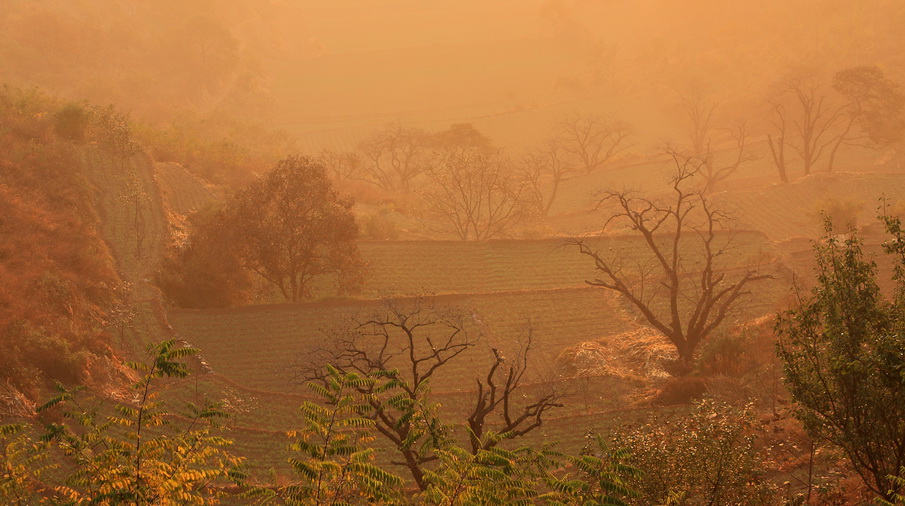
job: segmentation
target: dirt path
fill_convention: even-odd
[[[160,192],[154,173],[153,161],[143,153],[122,161],[96,147],[89,147],[82,153],[87,175],[95,190],[102,225],[101,233],[113,253],[122,279],[133,285],[133,296],[137,298],[152,298],[158,295],[150,282],[154,269],[162,255],[164,242],[168,233]]]
[[[130,319],[126,332],[120,332],[115,343],[124,355],[131,358],[141,358],[147,345],[176,336],[167,320],[160,293],[152,281],[170,233],[160,189],[156,177],[154,163],[148,155],[140,153],[124,161],[96,146],[87,146],[82,153],[85,172],[94,190],[101,226],[101,234],[114,256],[119,274],[124,283],[121,303],[129,309]]]

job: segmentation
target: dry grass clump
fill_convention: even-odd
[[[676,360],[677,355],[673,346],[665,341],[663,337],[651,329],[643,327],[593,341],[587,341],[563,350],[557,359],[561,375],[572,377],[607,376],[630,380],[645,380],[666,378],[670,376],[666,370],[669,363]]]

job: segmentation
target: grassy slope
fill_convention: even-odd
[[[118,280],[110,252],[99,237],[97,209],[74,145],[56,136],[50,117],[60,106],[59,102],[36,91],[2,87],[0,91],[0,354],[3,358],[0,368],[0,417],[26,415],[53,382],[86,383],[101,389],[113,382],[110,365],[111,352],[103,324]]]

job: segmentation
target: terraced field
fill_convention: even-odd
[[[764,230],[773,241],[782,241],[798,237],[817,238],[822,232],[819,215],[822,206],[832,201],[855,204],[858,224],[874,223],[880,203],[879,199],[884,196],[889,199],[889,204],[896,206],[905,195],[905,174],[822,174],[813,175],[790,184],[772,186],[766,189],[755,191],[739,191],[725,197],[743,227],[759,230]]]
[[[170,321],[180,336],[203,350],[205,358],[215,371],[248,388],[279,392],[292,391],[291,373],[287,368],[292,362],[316,349],[327,346],[325,331],[380,310],[381,303],[370,301],[351,301],[250,307],[237,310],[174,310],[170,312]],[[576,288],[435,297],[438,309],[444,306],[465,309],[474,336],[483,330],[482,343],[451,362],[436,379],[433,390],[440,392],[470,389],[474,371],[482,369],[491,360],[490,346],[514,353],[518,336],[524,334],[529,321],[534,331],[535,361],[539,364],[550,363],[563,348],[604,335],[623,332],[632,326],[617,314],[602,291],[590,288]]]
[[[629,306],[609,292],[584,285],[584,280],[592,273],[586,260],[573,248],[563,247],[561,240],[470,243],[435,241],[363,242],[362,254],[371,263],[371,276],[364,294],[371,298],[382,294],[439,293],[430,298],[438,308],[453,307],[464,311],[470,331],[483,334],[478,344],[437,372],[431,387],[447,421],[463,420],[472,401],[472,379],[490,363],[490,346],[512,355],[529,322],[533,330],[533,352],[525,394],[531,399],[533,392],[554,387],[562,394],[565,406],[546,420],[543,429],[531,435],[530,443],[561,440],[563,449],[578,450],[587,430],[603,430],[622,421],[626,395],[640,386],[625,378],[605,376],[576,380],[561,376],[558,359],[565,350],[583,343],[637,329],[641,319]],[[234,412],[232,435],[236,441],[236,451],[255,460],[258,473],[270,466],[285,471],[285,463],[277,456],[285,454],[285,431],[297,427],[299,420],[297,407],[308,394],[294,379],[290,364],[330,344],[326,332],[380,310],[383,304],[373,298],[294,304],[274,304],[222,310],[169,310],[169,318],[179,337],[202,349],[203,358],[215,374],[205,376],[211,396],[229,394]],[[726,324],[730,325],[772,312],[787,295],[788,279],[779,279],[752,286],[752,296]],[[750,264],[753,258],[777,254],[761,233],[740,234],[739,249],[729,266],[738,269]],[[600,247],[624,254],[640,254],[642,248],[635,240],[620,238],[602,242]],[[763,268],[781,278],[786,274],[771,263]],[[625,417],[645,416],[649,408],[625,412]]]
[[[478,242],[434,241],[361,242],[362,257],[370,264],[369,276],[361,296],[370,298],[385,295],[408,295],[428,293],[479,293],[496,291],[529,290],[585,286],[585,281],[594,277],[593,261],[579,253],[576,247],[563,238],[536,240],[513,240]],[[763,255],[770,255],[775,247],[759,232],[734,232],[732,254],[720,267],[732,268],[755,264]],[[590,242],[605,254],[618,255],[630,263],[635,260],[646,261],[650,256],[642,242],[636,237],[614,236],[603,238],[589,238]]]

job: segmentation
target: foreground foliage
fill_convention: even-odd
[[[59,386],[59,393],[37,410],[56,420],[48,424],[40,437],[34,437],[21,425],[0,426],[0,446],[5,471],[0,482],[0,500],[21,505],[46,502],[57,504],[206,504],[215,502],[223,486],[242,479],[241,460],[226,451],[231,441],[217,434],[218,420],[227,416],[216,403],[207,403],[202,406],[188,406],[188,411],[181,416],[169,412],[157,399],[162,381],[187,377],[189,370],[183,360],[195,354],[198,350],[178,346],[171,340],[148,348],[149,362],[127,364],[141,375],[132,386],[132,401],[117,405],[113,410],[90,407],[80,394],[81,388],[69,389]]]
[[[905,332],[905,235],[897,218],[885,218],[886,228],[891,237],[884,250],[896,260],[893,278],[894,292],[890,300],[884,297],[878,284],[876,263],[863,257],[860,239],[853,233],[843,236],[832,236],[832,226],[827,224],[827,238],[815,247],[817,255],[817,284],[809,298],[804,298],[777,319],[776,330],[780,337],[776,350],[784,365],[787,385],[798,406],[796,414],[813,437],[827,441],[843,450],[865,483],[873,492],[890,501],[905,490],[900,479],[905,460]]]
[[[515,504],[626,504],[626,499],[637,495],[627,483],[641,472],[625,463],[627,451],[610,451],[600,440],[575,457],[544,448],[507,450],[498,445],[512,437],[509,433],[486,432],[485,441],[475,452],[457,445],[444,422],[436,418],[436,406],[427,398],[418,403],[406,402],[398,395],[405,385],[393,379],[398,375],[392,370],[363,375],[327,367],[324,381],[308,385],[319,401],[302,404],[303,427],[289,434],[296,441],[288,445],[287,461],[296,474],[290,483],[276,478],[268,485],[249,484],[242,460],[229,453],[230,440],[218,434],[218,420],[227,416],[216,403],[190,407],[185,415],[174,414],[157,398],[162,387],[189,374],[185,360],[197,352],[170,340],[149,348],[148,362],[128,364],[142,374],[132,387],[133,399],[109,409],[87,406],[78,389],[59,388],[59,393],[38,409],[54,419],[38,437],[26,425],[0,425],[0,501],[6,504],[215,504],[229,492],[243,501],[264,504]],[[376,461],[374,421],[366,415],[373,411],[368,386],[388,392],[403,422],[415,419],[414,427],[430,427],[442,437],[412,439],[434,464],[425,470],[422,492]]]
[[[763,478],[764,470],[756,450],[753,409],[749,406],[742,409],[705,400],[697,405],[691,414],[668,422],[646,425],[617,436],[617,443],[631,450],[632,455],[628,462],[645,470],[645,475],[630,482],[640,492],[640,501],[636,504],[727,504],[750,505],[773,504],[775,494]]]

